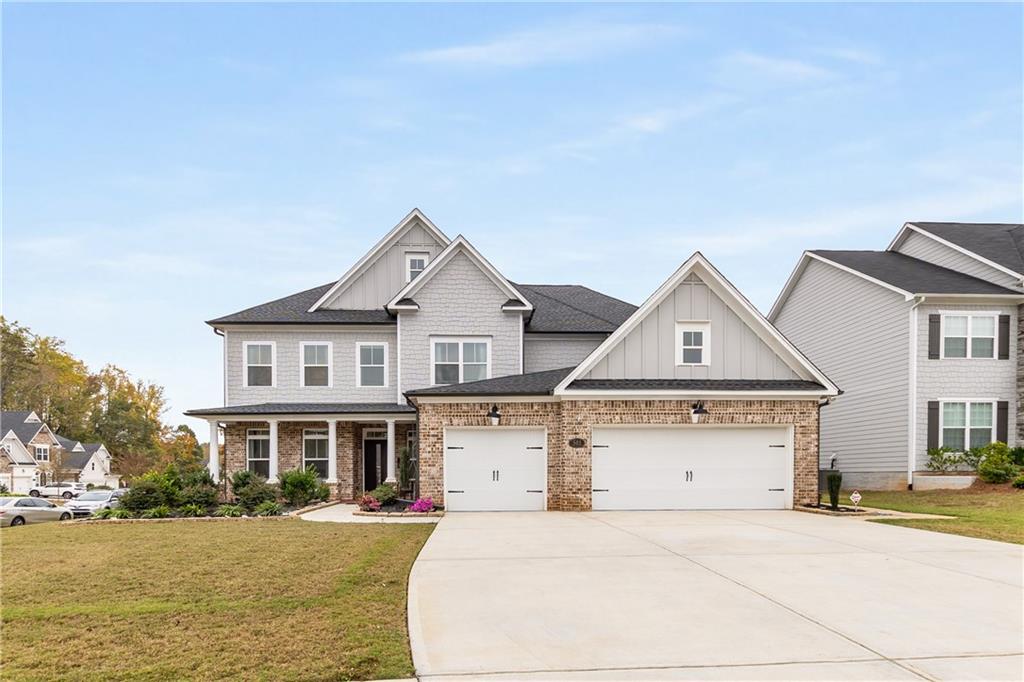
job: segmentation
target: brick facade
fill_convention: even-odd
[[[498,402],[504,426],[542,426],[547,428],[548,446],[548,510],[582,511],[591,509],[591,429],[595,426],[626,424],[646,424],[691,426],[689,401],[667,400],[583,400],[556,402]],[[794,427],[794,471],[793,502],[794,506],[816,502],[818,493],[818,408],[816,400],[721,400],[704,402],[709,413],[703,423],[733,425],[777,425]],[[437,504],[443,504],[443,429],[450,426],[486,426],[485,415],[492,402],[468,403],[432,403],[420,405],[419,470],[421,495],[432,497]],[[583,448],[570,448],[567,441],[575,436],[586,441]]]

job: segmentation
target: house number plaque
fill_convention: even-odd
[[[582,448],[586,446],[586,442],[583,438],[575,437],[568,441],[569,447],[577,449]]]

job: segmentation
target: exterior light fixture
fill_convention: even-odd
[[[691,420],[693,424],[699,424],[701,421],[708,412],[700,400],[692,405],[691,412]]]
[[[496,404],[492,406],[488,413],[487,412],[487,417],[491,426],[498,426],[501,414]]]

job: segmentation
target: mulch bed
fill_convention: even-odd
[[[853,507],[841,506],[836,510],[833,510],[830,505],[824,504],[815,505],[811,504],[794,507],[795,510],[799,511],[836,516],[856,516],[873,514],[875,512],[860,508],[854,509]]]

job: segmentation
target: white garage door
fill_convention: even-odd
[[[492,427],[479,429],[450,428],[445,430],[445,451],[444,468],[446,509],[453,511],[532,511],[545,509],[547,455],[545,430]]]
[[[792,456],[787,427],[724,428],[710,427],[658,427],[610,428],[594,427],[592,434],[593,453],[592,466],[593,510],[658,509],[784,509],[791,498],[791,470]]]

